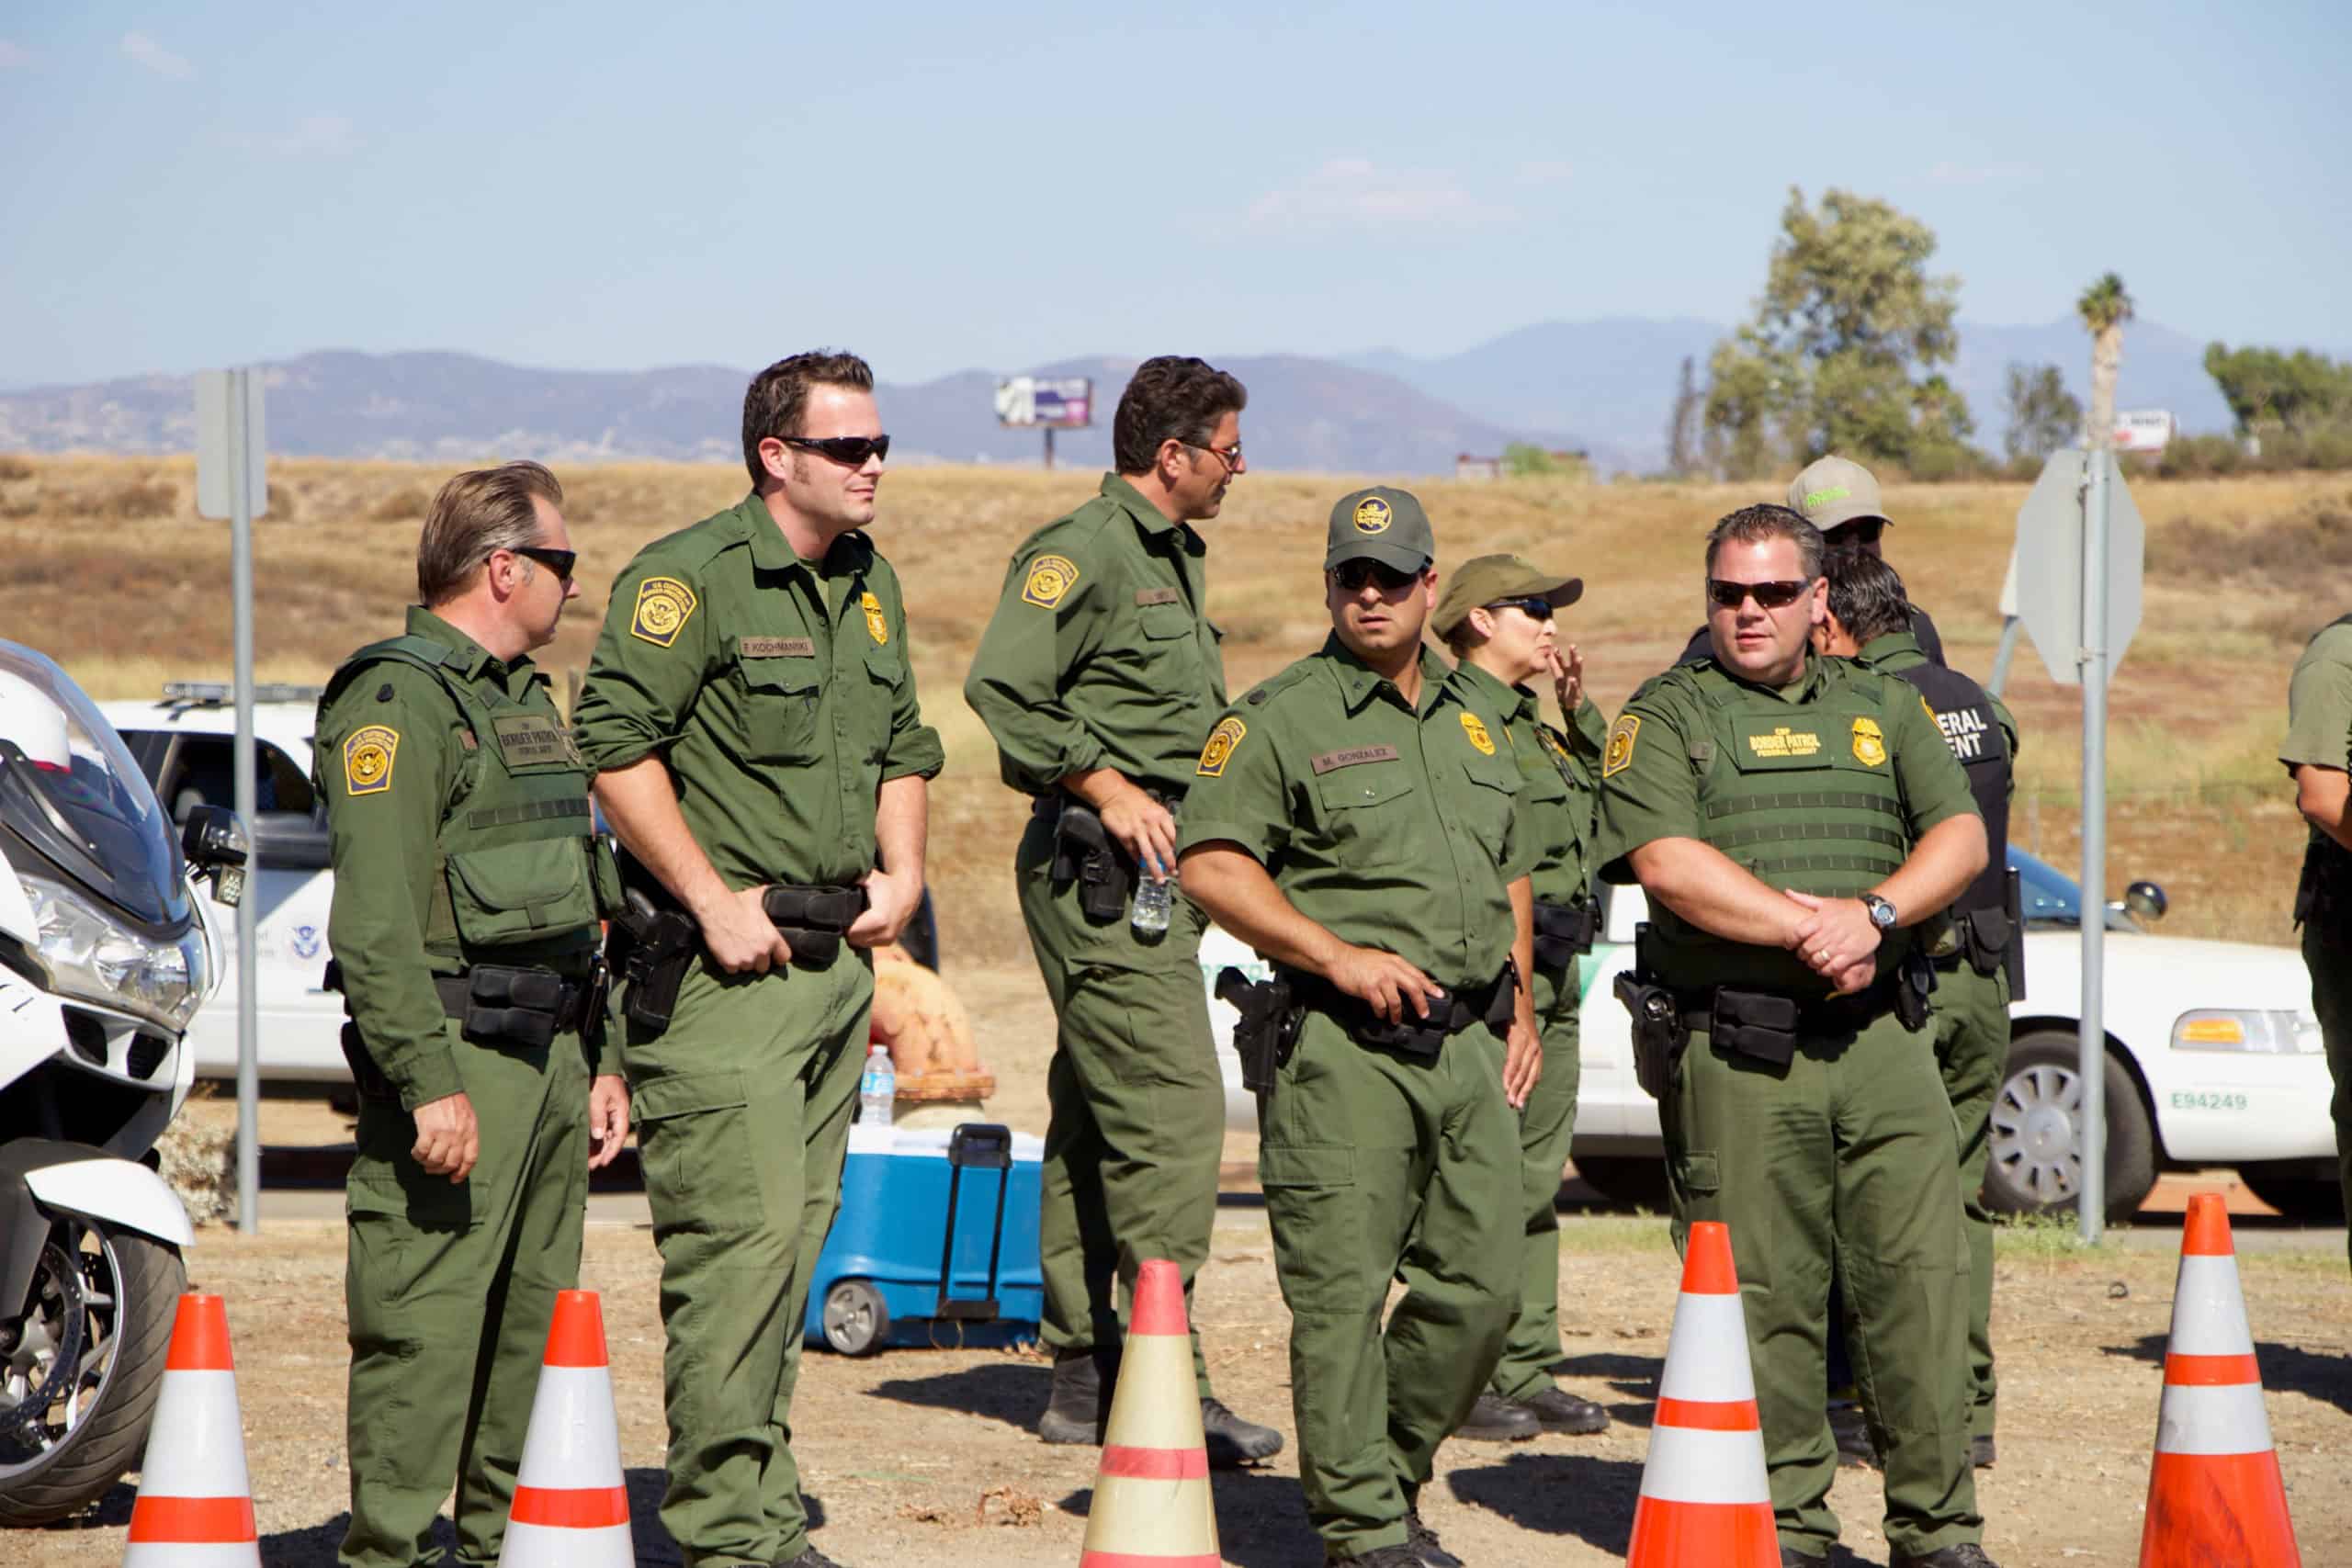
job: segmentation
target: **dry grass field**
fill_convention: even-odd
[[[2145,619],[2113,690],[2109,770],[2112,887],[2135,875],[2158,879],[2175,897],[2168,931],[2280,942],[2301,834],[2271,752],[2283,724],[2285,675],[2309,630],[2341,612],[2352,552],[2352,480],[2290,476],[2139,484],[2150,540]],[[194,516],[192,464],[187,459],[11,458],[0,463],[0,633],[50,651],[101,696],[141,695],[170,677],[227,676],[231,647],[228,528]],[[1021,814],[957,689],[1014,543],[1093,491],[1095,474],[926,467],[889,474],[876,536],[907,581],[919,677],[951,760],[934,795],[933,871],[951,962],[989,967],[1026,959],[1004,871]],[[1520,480],[1498,485],[1422,484],[1445,560],[1509,548],[1583,574],[1589,593],[1568,618],[1600,701],[1612,707],[1671,656],[1698,618],[1696,542],[1709,521],[1757,494],[1727,486],[1580,486]],[[289,459],[275,464],[271,514],[255,525],[261,678],[315,682],[351,647],[395,630],[412,590],[415,531],[443,468]],[[1210,525],[1213,603],[1236,693],[1317,643],[1325,628],[1316,570],[1325,512],[1349,478],[1250,474],[1234,488],[1224,516]],[[1939,621],[1958,665],[1984,677],[1999,631],[1996,604],[2022,485],[1987,484],[1895,488],[1890,556]],[[564,475],[585,592],[544,662],[559,672],[583,668],[613,574],[642,543],[738,500],[744,476],[729,468],[645,464],[577,468]],[[2077,854],[2078,694],[2051,682],[2029,646],[2018,655],[2009,691],[2026,731],[2016,830],[2018,842],[2065,865]]]

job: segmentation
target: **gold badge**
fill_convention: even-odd
[[[681,581],[668,577],[650,577],[640,583],[630,629],[633,636],[662,648],[670,649],[699,604],[694,592]]]
[[[888,632],[881,604],[876,594],[870,592],[864,592],[861,601],[869,635],[878,646],[888,642]]]
[[[1196,770],[1198,776],[1220,777],[1229,758],[1246,733],[1246,724],[1237,716],[1227,716],[1219,722],[1209,735],[1201,754]]]
[[[1641,716],[1628,714],[1620,717],[1611,730],[1604,756],[1602,773],[1604,778],[1612,776],[1625,769],[1633,759],[1641,721]]]
[[[354,795],[383,792],[390,786],[396,752],[400,739],[397,730],[386,726],[369,725],[353,733],[343,745],[347,793]]]
[[[1391,507],[1385,500],[1376,495],[1362,500],[1352,511],[1352,523],[1358,532],[1367,535],[1376,535],[1385,532],[1393,521]]]
[[[1883,734],[1875,721],[1868,717],[1857,717],[1852,724],[1852,749],[1855,758],[1866,766],[1876,767],[1885,764],[1888,757]]]
[[[1496,748],[1490,735],[1480,718],[1473,713],[1465,711],[1459,716],[1461,724],[1471,744],[1482,753],[1490,756],[1495,755]]]
[[[1032,564],[1023,590],[1023,601],[1040,607],[1050,608],[1057,606],[1079,580],[1080,573],[1074,562],[1057,554],[1038,557]]]

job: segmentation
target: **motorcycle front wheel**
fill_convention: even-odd
[[[66,1215],[56,1220],[41,1256],[28,1313],[11,1339],[0,1339],[0,1529],[40,1525],[69,1516],[100,1498],[141,1457],[164,1372],[178,1299],[186,1288],[185,1266],[175,1248],[143,1235]]]

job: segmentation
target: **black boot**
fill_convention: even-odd
[[[1408,1531],[1408,1547],[1417,1553],[1419,1562],[1426,1568],[1466,1568],[1464,1560],[1445,1550],[1433,1529],[1427,1526],[1419,1513],[1417,1505],[1408,1505],[1407,1521]]]
[[[1891,1560],[1890,1568],[1998,1568],[1979,1544],[1962,1543],[1917,1555],[1895,1553]]]
[[[788,1559],[778,1559],[772,1568],[843,1568],[843,1566],[820,1551],[812,1543],[804,1549],[802,1553]]]
[[[1376,1548],[1366,1553],[1342,1558],[1330,1555],[1327,1548],[1326,1568],[1344,1568],[1347,1564],[1358,1568],[1427,1568],[1426,1561],[1409,1546],[1399,1545]]]
[[[1489,1393],[1479,1393],[1471,1411],[1453,1435],[1459,1438],[1475,1441],[1519,1441],[1536,1437],[1543,1428],[1539,1419],[1529,1408]]]
[[[1090,1348],[1064,1348],[1056,1352],[1051,1395],[1035,1430],[1045,1443],[1059,1445],[1101,1444],[1118,1371],[1117,1357]]]
[[[1570,1394],[1555,1386],[1511,1402],[1535,1416],[1544,1431],[1584,1436],[1603,1431],[1611,1424],[1606,1411],[1597,1403]]]
[[[1279,1430],[1242,1419],[1212,1395],[1201,1398],[1201,1408],[1207,1461],[1213,1468],[1229,1469],[1275,1455],[1283,1449],[1284,1440]]]
[[[1783,1545],[1780,1551],[1780,1562],[1782,1568],[1827,1568],[1828,1557],[1810,1555]]]
[[[1973,1437],[1971,1443],[1971,1461],[1973,1468],[1992,1468],[1996,1466],[1997,1458],[1996,1440],[1991,1433]]]

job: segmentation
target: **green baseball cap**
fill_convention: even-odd
[[[1786,503],[1825,533],[1842,525],[1872,518],[1892,525],[1883,509],[1878,483],[1867,468],[1844,457],[1827,455],[1806,467],[1792,480]]]
[[[1399,571],[1419,572],[1434,561],[1433,534],[1421,502],[1408,491],[1389,486],[1375,486],[1348,493],[1336,502],[1330,514],[1324,567],[1328,571],[1353,558],[1369,558]]]
[[[1546,571],[1519,556],[1498,554],[1476,557],[1450,573],[1429,624],[1441,638],[1450,635],[1473,609],[1507,600],[1543,599],[1557,609],[1575,604],[1582,595],[1584,585],[1580,579]]]

